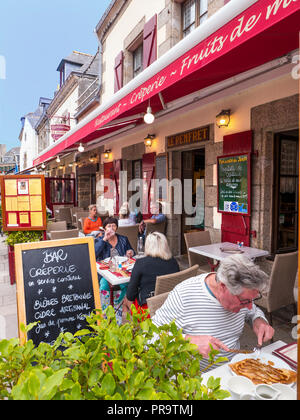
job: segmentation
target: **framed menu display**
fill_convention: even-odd
[[[7,176],[1,176],[0,179],[2,207],[3,229],[5,231],[34,230],[46,230],[46,213],[45,190],[45,180],[43,175],[9,175]]]
[[[250,201],[251,197],[250,191],[251,181],[251,153],[243,153],[245,154],[220,156],[217,159],[218,183],[218,212],[237,214],[250,216],[251,205]]]

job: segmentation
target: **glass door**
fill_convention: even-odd
[[[184,238],[184,233],[190,232],[196,230],[204,230],[205,225],[204,221],[205,211],[204,192],[205,194],[205,149],[198,149],[200,150],[186,151],[182,153],[182,178],[183,194],[182,201],[183,205],[182,214],[182,238],[181,242],[182,246],[181,252],[183,254],[187,253]],[[188,185],[185,181],[190,183],[191,197],[190,194],[186,194]]]
[[[298,249],[298,184],[299,178],[298,163],[298,136],[288,135],[281,133],[277,135],[275,144],[276,148],[275,160],[275,200],[274,253],[281,253],[288,252]]]

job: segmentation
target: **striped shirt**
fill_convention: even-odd
[[[231,349],[239,349],[240,345],[239,340],[244,328],[245,322],[249,322],[253,323],[256,318],[262,318],[267,322],[266,318],[261,310],[253,304],[251,311],[247,308],[243,308],[237,313],[233,313],[225,309],[216,298],[210,294],[205,284],[205,279],[209,273],[205,273],[184,281],[175,287],[170,293],[163,306],[157,310],[152,320],[156,326],[161,326],[175,321],[177,327],[183,330],[183,334],[196,335],[207,335],[212,336],[220,340]],[[226,357],[230,360],[235,354],[221,351],[219,356]],[[208,363],[206,358],[201,361],[201,369],[206,367]]]

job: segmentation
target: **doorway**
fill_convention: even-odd
[[[273,235],[273,242],[272,251],[274,254],[294,251],[298,249],[298,191],[299,173],[298,166],[299,130],[295,130],[275,134],[274,173],[274,188]]]
[[[184,233],[185,233],[197,230],[204,230],[205,224],[205,202],[204,198],[205,188],[205,148],[191,151],[186,151],[182,152],[182,187],[183,192],[182,203],[183,203],[181,223],[181,253],[186,255],[187,251],[184,238]],[[187,185],[185,181],[191,183],[192,193],[192,198],[187,193]],[[193,211],[191,212],[189,208],[192,204]]]

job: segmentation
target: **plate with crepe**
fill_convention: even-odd
[[[255,385],[262,384],[266,384],[271,385],[277,383],[292,385],[297,381],[297,373],[291,369],[289,365],[282,360],[271,354],[261,353],[258,357],[255,353],[247,355],[243,354],[238,354],[232,358],[229,368],[232,374],[243,376],[251,380]]]

